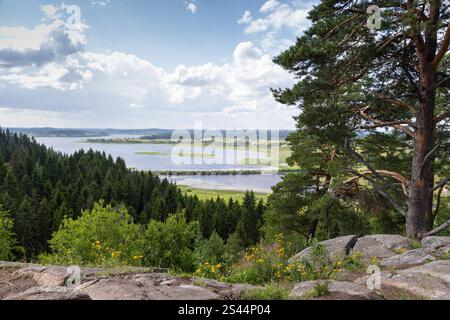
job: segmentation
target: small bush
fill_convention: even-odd
[[[260,284],[265,283],[265,281],[258,272],[259,271],[255,268],[247,267],[248,268],[243,268],[234,266],[227,277],[224,279],[228,282],[233,283],[246,283],[256,285]]]
[[[224,263],[225,248],[225,244],[222,238],[215,232],[211,235],[210,239],[202,240],[195,250],[195,254],[197,259],[200,264],[204,262],[208,262],[214,264]]]
[[[288,243],[286,243],[282,235],[278,235],[276,243],[270,246],[262,245],[255,246],[248,250],[243,260],[239,263],[230,268],[226,280],[233,283],[240,282],[255,284],[264,284],[276,282],[301,282],[313,280],[324,280],[337,278],[344,270],[359,271],[364,269],[364,264],[360,253],[359,252],[339,260],[331,261],[324,247],[316,243],[312,246],[309,258],[302,260],[290,260],[288,255],[286,255]]]
[[[306,293],[302,298],[318,298],[327,296],[330,294],[329,289],[329,282],[327,281],[316,284],[315,286],[312,290]]]
[[[195,245],[200,237],[200,230],[198,222],[194,222],[188,223],[183,214],[170,215],[166,222],[153,221],[149,224],[145,233],[145,243],[143,264],[146,266],[179,269],[183,271],[190,272],[194,272],[196,259],[194,253]]]
[[[244,294],[243,299],[246,300],[269,301],[270,300],[285,300],[289,299],[290,290],[289,289],[272,285],[270,285],[264,288],[251,290]]]
[[[0,205],[0,260],[9,260],[14,257],[12,253],[15,248],[16,244],[15,236],[13,232],[13,226],[14,224],[8,212],[2,210]]]
[[[194,274],[194,276],[200,277],[202,278],[219,279],[223,279],[223,273],[222,275],[223,270],[223,266],[221,263],[213,264],[208,263],[210,262],[207,262],[200,264]]]
[[[423,247],[421,242],[416,240],[413,240],[412,243],[412,248],[415,249],[421,249]]]
[[[78,220],[70,219],[64,220],[60,229],[54,233],[52,238],[49,242],[52,252],[53,253],[41,255],[40,259],[43,264],[48,264],[92,266],[114,267],[119,266],[140,266],[143,258],[143,240],[141,227],[133,222],[132,218],[125,207],[112,208],[110,205],[105,206],[101,201],[90,211],[84,211]]]

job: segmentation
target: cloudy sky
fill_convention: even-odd
[[[0,126],[19,127],[128,128],[192,128],[197,121],[207,128],[254,129],[258,128],[289,129],[294,127],[293,117],[299,111],[275,103],[269,88],[289,86],[293,80],[291,76],[272,62],[272,58],[293,43],[298,35],[308,27],[307,14],[316,0],[70,0],[64,2],[47,0],[0,0]]]

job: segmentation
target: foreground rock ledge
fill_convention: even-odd
[[[312,281],[295,284],[291,293],[291,299],[362,300],[396,299],[450,300],[450,237],[433,237],[425,238],[420,245],[412,243],[409,239],[396,235],[373,235],[357,239],[354,235],[329,240],[322,243],[328,254],[330,262],[358,252],[362,254],[363,260],[368,264],[377,262],[382,271],[380,275],[381,289],[373,291],[367,289],[367,281],[369,276],[363,273],[350,273],[347,278],[340,281]],[[82,270],[83,278],[81,284],[72,289],[65,286],[67,279],[67,267],[45,266],[0,262],[0,299],[15,300],[221,300],[238,299],[256,287],[243,284],[227,284],[216,281],[192,277],[182,278],[142,268],[131,268],[116,270],[107,270],[96,268],[86,268]],[[311,247],[294,256],[293,260],[309,259]],[[317,288],[326,287],[327,295],[317,296]]]
[[[319,243],[326,249],[330,262],[355,253],[362,253],[363,261],[368,265],[376,263],[382,271],[380,277],[381,288],[375,292],[366,291],[368,276],[360,276],[350,282],[343,281],[339,282],[333,281],[329,282],[329,295],[321,298],[338,300],[367,299],[376,299],[380,297],[387,299],[413,299],[446,300],[450,299],[450,237],[426,237],[419,246],[407,238],[397,235],[372,235],[364,237],[348,236],[329,240]],[[315,281],[297,284],[290,296],[301,298],[323,282],[319,281]],[[292,258],[300,260],[304,259],[308,260],[312,248],[308,248]]]
[[[213,300],[236,299],[249,290],[255,289],[252,285],[227,284],[212,280],[194,278],[181,278],[161,273],[150,272],[144,269],[136,268],[123,269],[119,270],[83,269],[83,280],[79,286],[72,288],[65,287],[67,276],[67,269],[63,267],[31,265],[0,262],[0,299],[9,300],[192,300]]]
[[[291,292],[291,297],[307,299],[316,299],[339,300],[381,300],[382,298],[374,292],[359,284],[351,282],[341,281],[308,281],[297,284]],[[318,285],[324,285],[324,283],[327,287],[328,294],[324,296],[313,296],[317,293],[313,292]]]

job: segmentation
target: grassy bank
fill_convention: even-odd
[[[209,200],[213,198],[221,197],[227,201],[231,198],[233,198],[233,200],[237,200],[242,201],[246,192],[241,191],[223,190],[211,190],[192,188],[188,186],[184,186],[180,185],[179,187],[182,191],[182,192],[192,196],[196,195],[200,200]],[[262,200],[267,201],[269,194],[259,193],[255,193],[257,200],[264,199]]]

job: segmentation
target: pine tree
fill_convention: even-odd
[[[22,201],[18,208],[17,215],[15,223],[15,227],[17,235],[18,240],[20,244],[24,249],[25,257],[30,261],[36,254],[40,252],[39,233],[38,225],[39,225],[37,208],[33,206],[32,198],[25,196]]]
[[[436,213],[433,207],[433,196],[437,190],[440,194],[450,179],[441,169],[439,159],[447,157],[448,143],[448,125],[445,121],[450,115],[448,106],[449,94],[449,59],[447,51],[450,44],[450,33],[448,4],[442,0],[420,2],[409,0],[376,2],[382,13],[383,22],[380,30],[370,30],[367,26],[367,8],[372,2],[364,0],[358,1],[324,0],[310,12],[312,27],[289,49],[276,58],[275,62],[296,75],[298,82],[294,87],[284,90],[274,90],[277,100],[285,104],[298,105],[302,111],[301,121],[315,122],[316,131],[324,130],[330,139],[334,133],[336,150],[332,150],[338,158],[346,158],[365,167],[365,171],[355,171],[356,165],[345,168],[349,171],[348,181],[355,182],[366,180],[380,196],[404,217],[408,236],[416,239],[435,234],[450,226],[450,221],[434,230]],[[371,156],[359,151],[366,135],[378,135],[380,128],[388,128],[385,134],[397,139],[397,153],[407,152],[412,156],[407,172],[385,170],[378,162],[373,164]],[[440,182],[435,183],[436,176],[444,177]]]
[[[6,161],[4,157],[2,152],[0,152],[0,186],[2,186],[5,178],[6,176]]]
[[[239,220],[237,227],[237,232],[240,239],[243,247],[248,247],[256,243],[260,240],[260,234],[261,220],[262,218],[256,207],[256,200],[255,196],[253,192],[247,192],[244,197],[243,204],[243,211],[242,215]]]

